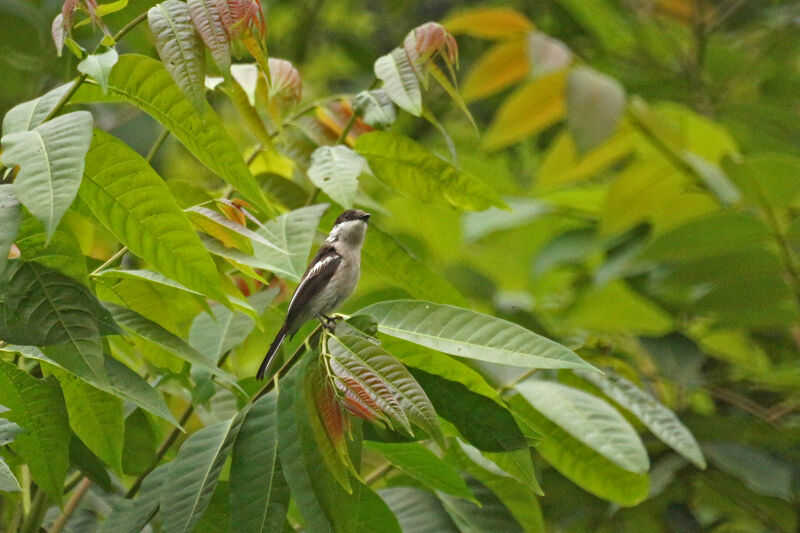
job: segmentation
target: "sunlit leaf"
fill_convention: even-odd
[[[165,530],[172,532],[191,532],[209,504],[220,473],[240,429],[244,416],[240,414],[229,421],[222,421],[206,427],[191,435],[181,447],[175,459],[170,465],[161,499],[161,513]]]
[[[388,96],[397,106],[411,114],[418,117],[422,115],[422,98],[420,86],[415,70],[403,48],[396,48],[391,52],[379,58],[375,61],[374,69],[376,77],[385,83],[383,88]]]
[[[11,134],[30,130],[40,125],[64,95],[69,89],[71,84],[66,84],[55,88],[41,96],[32,100],[18,104],[8,111],[3,119],[3,136]]]
[[[464,99],[468,102],[487,97],[506,88],[522,79],[529,73],[530,65],[526,55],[526,43],[523,37],[497,43],[474,62],[462,86],[462,92]]]
[[[353,99],[353,105],[354,111],[360,115],[366,124],[377,129],[385,129],[392,125],[396,118],[396,111],[394,105],[385,90],[381,89],[363,91],[357,94]]]
[[[347,209],[351,208],[358,188],[358,176],[366,170],[366,160],[348,147],[341,145],[336,146],[321,146],[314,151],[311,156],[311,163],[308,170],[309,179],[332,199]]]
[[[186,94],[202,114],[205,109],[205,55],[200,37],[196,31],[189,14],[189,8],[186,3],[178,0],[167,0],[151,8],[148,12],[148,23],[155,39],[156,47],[160,58],[176,83]]]
[[[199,114],[191,102],[174,82],[161,62],[148,57],[132,54],[125,54],[120,57],[109,78],[108,95],[103,95],[99,87],[84,83],[71,100],[75,102],[111,102],[126,101],[148,113],[165,127],[204,165],[235,187],[246,198],[267,213],[273,212],[273,207],[267,202],[234,143],[217,117],[207,105],[204,114]]]
[[[521,13],[515,9],[503,7],[487,7],[463,10],[447,18],[443,24],[450,32],[456,34],[463,33],[484,39],[500,39],[511,38],[524,34],[533,28],[531,21]]]
[[[70,432],[67,420],[67,413],[61,392],[54,378],[38,380],[8,362],[0,361],[0,404],[9,408],[10,412],[4,413],[4,418],[17,424],[24,429],[11,444],[11,448],[18,453],[29,467],[33,479],[42,490],[55,502],[61,502],[64,481],[69,465],[68,453]]]
[[[162,180],[142,157],[116,137],[96,129],[92,146],[87,155],[85,178],[81,186],[80,195],[101,223],[112,232],[134,253],[142,257],[167,276],[189,288],[210,296],[223,303],[228,301],[220,286],[219,278],[213,262],[187,219]]]
[[[486,150],[496,150],[515,143],[548,127],[565,117],[566,111],[565,89],[566,85],[566,71],[559,71],[522,85],[502,103],[484,137],[483,145]]]
[[[119,56],[114,48],[110,48],[104,52],[89,55],[80,62],[77,67],[78,71],[90,77],[98,83],[105,94],[108,88],[108,80],[111,70],[118,60]]]
[[[683,425],[675,414],[650,395],[625,378],[607,370],[604,376],[597,373],[575,370],[578,375],[596,385],[605,394],[635,415],[659,438],[697,466],[705,469],[706,463],[700,448],[691,432]]]
[[[399,300],[377,303],[357,312],[373,316],[378,322],[381,332],[456,356],[515,366],[531,368],[592,368],[572,351],[551,340],[536,334],[516,324],[467,309],[415,300]]]
[[[20,225],[16,243],[20,251],[22,259],[26,261],[34,261],[51,269],[56,270],[81,283],[88,286],[88,273],[85,260],[76,237],[66,228],[56,230],[49,239],[41,223],[36,218],[29,218]]]
[[[644,474],[649,469],[649,461],[646,450],[632,426],[612,407],[600,399],[582,391],[556,383],[538,380],[526,380],[513,387],[525,400],[539,412],[572,436],[624,469],[637,474]]]
[[[480,180],[457,168],[407,137],[398,134],[385,132],[372,132],[359,137],[356,146],[356,151],[367,159],[370,167],[378,179],[402,193],[425,203],[452,205],[463,209],[479,211],[492,206],[505,207],[505,205],[495,192]]]
[[[76,196],[84,167],[84,159],[91,141],[92,115],[85,111],[75,111],[55,118],[28,131],[4,134],[2,138],[2,162],[7,167],[21,166],[13,185],[16,196],[29,212],[39,219],[46,228],[48,235],[52,235],[63,215]]]

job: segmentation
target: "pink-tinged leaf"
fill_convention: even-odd
[[[199,112],[203,113],[205,109],[205,56],[201,40],[192,22],[187,4],[178,0],[167,0],[151,8],[148,12],[148,23],[155,38],[158,54],[174,81],[189,98]]]
[[[327,437],[341,463],[347,468],[355,472],[349,454],[345,434],[346,419],[332,384],[328,379],[328,374],[324,363],[321,359],[314,367],[310,367],[310,385],[313,399],[317,414]]]
[[[261,5],[259,0],[214,0],[218,10],[222,24],[230,40],[235,40],[248,30],[256,30],[257,34],[263,37],[266,30]]]
[[[281,106],[289,106],[297,104],[302,99],[302,82],[299,73],[292,63],[286,60],[275,58],[269,58],[268,62],[271,82],[270,93],[270,97],[278,99]]]
[[[428,22],[410,31],[404,40],[403,47],[414,65],[423,64],[437,57],[441,56],[447,64],[454,65],[458,63],[458,48],[454,37],[442,26],[434,22]]]
[[[187,4],[190,17],[197,31],[210,51],[215,63],[223,75],[227,75],[230,70],[231,62],[231,56],[229,39],[222,21],[220,12],[214,0],[188,0]]]
[[[58,14],[53,20],[51,28],[51,34],[57,51],[57,55],[60,57],[62,53],[65,40],[65,30],[63,22],[64,18],[62,14]]]
[[[573,55],[570,49],[560,40],[553,38],[542,32],[537,31],[529,34],[527,38],[527,54],[531,67],[531,75],[534,77],[540,77],[567,67],[571,63]]]
[[[347,360],[347,366],[341,365],[338,360],[331,358],[330,366],[337,382],[344,385],[355,394],[355,397],[367,406],[373,409],[377,406],[377,411],[387,416],[381,417],[391,426],[402,426],[408,433],[413,433],[407,417],[391,388],[382,377],[352,358]]]
[[[587,67],[579,67],[571,70],[568,78],[566,91],[567,125],[574,138],[580,152],[585,153],[611,136],[616,129],[625,107],[626,93],[621,84],[614,79]]]

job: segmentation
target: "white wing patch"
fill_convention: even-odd
[[[302,279],[300,284],[297,288],[289,304],[289,309],[291,309],[294,302],[297,297],[302,291],[308,281],[318,275],[323,268],[332,261],[340,259],[337,254],[330,254],[314,265],[308,272],[306,276]]]

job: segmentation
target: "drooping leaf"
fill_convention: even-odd
[[[69,444],[69,456],[70,464],[78,469],[85,476],[99,487],[106,491],[111,492],[116,491],[112,482],[107,465],[83,443],[79,437],[72,432]]]
[[[485,39],[505,39],[523,35],[533,28],[532,22],[524,15],[515,9],[504,7],[481,7],[464,10],[456,13],[445,20],[443,24],[451,33],[456,34],[464,33],[473,36]]]
[[[134,409],[124,420],[124,437],[122,463],[123,473],[130,476],[138,476],[145,473],[157,459],[156,452],[159,444],[153,425],[143,409]]]
[[[145,339],[181,359],[197,367],[209,372],[226,383],[235,385],[235,379],[224,371],[216,366],[216,361],[210,360],[180,338],[166,330],[157,324],[145,318],[133,311],[113,304],[108,304],[113,316],[125,330],[138,337]]]
[[[438,498],[429,492],[419,489],[407,487],[394,487],[381,489],[379,494],[387,504],[397,518],[404,533],[456,533],[460,531],[451,520]]]
[[[427,392],[433,405],[437,410],[437,414],[454,425],[468,442],[484,451],[503,452],[527,447],[527,442],[509,411],[495,401],[474,392],[466,386],[412,367],[411,373]]]
[[[489,488],[474,478],[467,476],[467,482],[468,486],[478,499],[479,503],[475,503],[456,498],[440,492],[438,495],[449,515],[462,531],[467,531],[479,533],[490,533],[498,531],[522,531],[522,527],[516,520],[509,510]]]
[[[84,159],[90,143],[93,120],[91,113],[84,111],[78,111],[57,117],[30,130],[7,134],[2,137],[2,162],[7,167],[21,166],[13,185],[15,193],[20,202],[45,226],[48,235],[52,235],[65,212],[76,196],[84,167]]]
[[[22,217],[22,213],[19,201],[14,192],[12,184],[0,184],[0,277],[1,279],[6,269],[9,251],[16,238]]]
[[[0,457],[0,491],[9,492],[20,492],[21,488],[18,481],[4,459]]]
[[[81,198],[91,209],[100,222],[113,233],[134,253],[142,257],[165,275],[187,287],[227,304],[228,298],[221,289],[218,275],[212,260],[161,178],[156,174],[145,160],[124,143],[113,136],[96,129],[91,149],[87,155],[85,178],[79,191]]]
[[[456,288],[445,278],[433,270],[425,263],[415,257],[392,237],[371,223],[362,252],[362,268],[380,277],[387,283],[405,290],[409,295],[421,299],[456,305],[466,305],[466,301]]]
[[[508,97],[499,108],[484,137],[483,146],[486,150],[495,150],[506,147],[541,131],[564,118],[566,111],[565,97],[566,73],[562,70],[524,84]]]
[[[221,21],[217,5],[213,0],[187,0],[188,10],[195,27],[210,51],[213,59],[218,68],[223,75],[227,74],[231,67],[231,56],[230,47],[226,33]]]
[[[87,55],[77,66],[78,71],[90,77],[98,83],[105,95],[108,89],[108,80],[111,70],[118,60],[119,56],[114,48],[110,48],[102,53],[91,54]]]
[[[62,390],[71,428],[90,450],[117,472],[122,472],[122,460],[124,427],[123,402],[110,394],[94,387],[73,375],[52,366],[48,371],[58,379]]]
[[[70,433],[64,401],[55,379],[38,380],[8,362],[0,361],[0,403],[11,410],[3,415],[8,420],[17,424],[24,429],[11,444],[11,448],[18,453],[29,467],[33,479],[42,490],[55,502],[61,502],[64,482],[69,465],[69,445]]]
[[[100,339],[102,322],[113,322],[108,314],[88,289],[76,281],[36,263],[15,263],[3,287],[4,300],[0,304],[0,338],[10,343],[44,346],[48,355],[66,369],[82,378],[99,383],[107,383],[103,363],[103,354]]]
[[[409,443],[386,443],[368,442],[366,447],[382,455],[394,465],[432,490],[439,491],[471,501],[476,501],[466,484],[455,469],[421,444],[415,442]]]
[[[363,337],[351,335],[341,335],[329,339],[328,346],[332,357],[331,364],[337,363],[345,368],[364,385],[384,396],[379,391],[385,387],[396,400],[409,421],[422,429],[443,447],[443,438],[436,413],[425,392],[406,368],[379,345]]]
[[[456,356],[529,368],[592,368],[573,352],[557,343],[510,322],[470,310],[452,306],[412,300],[398,300],[378,303],[362,309],[357,313],[371,315],[378,321],[379,331]]]
[[[366,160],[347,146],[338,145],[336,146],[321,146],[314,151],[311,156],[311,164],[308,170],[308,175],[313,184],[319,188],[335,201],[347,209],[351,208],[358,188],[358,177],[366,168]]]
[[[468,74],[463,84],[462,89],[463,98],[468,102],[487,97],[500,91],[521,80],[529,73],[530,65],[526,55],[526,40],[521,37],[512,40],[502,41],[491,48],[475,61]]]
[[[202,115],[197,112],[194,106],[172,79],[161,62],[148,57],[132,54],[125,54],[120,57],[109,78],[108,95],[103,95],[99,87],[84,83],[72,98],[72,102],[112,102],[125,101],[140,108],[161,123],[204,165],[232,185],[247,199],[268,214],[275,210],[265,199],[254,178],[247,167],[234,142],[226,132],[221,122],[208,106]]]
[[[527,380],[517,384],[514,388],[533,408],[573,437],[622,468],[636,474],[643,474],[649,469],[649,463],[647,453],[638,435],[631,425],[612,407],[599,398],[577,389],[556,383],[538,380]]]
[[[360,115],[366,124],[376,129],[386,129],[392,125],[396,118],[396,111],[394,105],[385,90],[381,89],[363,91],[357,94],[353,99],[353,110]]]
[[[151,8],[148,12],[148,21],[150,29],[153,34],[159,56],[175,82],[189,98],[201,114],[205,111],[205,56],[202,42],[192,22],[187,4],[178,0],[167,0]]]
[[[69,89],[72,84],[65,84],[55,88],[41,96],[32,100],[21,103],[15,106],[7,112],[3,120],[2,131],[3,136],[9,135],[15,133],[27,131],[39,126],[60,100]]]
[[[254,241],[254,255],[263,264],[267,264],[272,271],[293,281],[299,281],[306,268],[308,255],[321,217],[329,204],[319,204],[291,211],[269,221],[260,228],[257,233],[272,243],[273,247],[266,247]]]
[[[161,513],[165,531],[189,533],[205,511],[209,504],[220,473],[244,419],[243,413],[228,421],[222,421],[206,427],[191,435],[181,447],[175,459],[170,465],[161,500]]]
[[[25,261],[34,261],[44,266],[57,271],[88,286],[88,273],[85,260],[78,241],[74,235],[66,228],[56,230],[49,239],[44,228],[36,218],[28,218],[20,225],[15,245],[19,248],[21,259]]]
[[[406,195],[426,203],[457,206],[462,209],[480,211],[492,206],[505,207],[505,205],[495,192],[480,180],[461,170],[435,155],[426,148],[405,136],[399,134],[386,132],[373,132],[359,136],[355,150],[367,159],[370,167],[378,179]]]
[[[568,77],[566,93],[567,103],[567,125],[573,136],[580,152],[584,153],[599,145],[613,134],[619,122],[625,106],[625,90],[619,82],[588,67],[581,66],[571,69]]]
[[[97,533],[140,533],[158,510],[172,464],[168,463],[159,466],[146,476],[143,482],[137,498],[133,499],[119,498],[113,505],[110,513],[97,529]]]
[[[247,414],[233,447],[230,478],[231,524],[234,530],[243,533],[278,533],[282,532],[289,501],[289,489],[283,474],[278,456],[278,402],[277,391],[273,391],[255,402]]]
[[[607,370],[605,376],[597,373],[577,370],[575,372],[598,387],[613,400],[637,416],[656,436],[694,464],[699,468],[704,469],[706,465],[702,452],[693,435],[680,421],[676,415],[650,395],[625,378]]]
[[[377,59],[374,65],[374,71],[377,78],[384,82],[383,88],[388,96],[397,106],[411,114],[418,117],[422,115],[422,96],[419,82],[415,70],[403,48],[395,48],[393,51]]]
[[[636,474],[621,468],[572,436],[538,412],[520,395],[511,397],[509,402],[516,416],[523,420],[530,429],[536,429],[537,436],[544,435],[535,445],[536,451],[559,472],[585,490],[601,498],[626,506],[636,505],[648,497],[649,489],[649,482],[647,474]]]

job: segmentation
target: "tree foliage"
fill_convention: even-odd
[[[797,6],[790,1],[684,0],[573,0],[448,8],[411,3],[267,2],[256,0],[146,0],[8,1],[0,6],[3,82],[0,93],[0,531],[327,532],[798,531],[800,451],[800,150]],[[354,205],[373,213],[362,258],[362,279],[334,329],[310,323],[278,352],[274,374],[262,383],[253,377],[314,248],[340,211]]]

